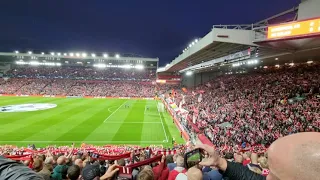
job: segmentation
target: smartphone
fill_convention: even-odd
[[[185,152],[184,158],[184,162],[185,166],[187,169],[199,164],[199,162],[201,162],[204,156],[204,154],[202,150],[200,149],[195,149],[191,151],[190,151],[186,153]]]

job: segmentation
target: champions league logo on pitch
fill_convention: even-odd
[[[0,113],[3,112],[22,112],[37,111],[49,109],[57,107],[57,105],[56,104],[40,103],[36,103],[32,104],[25,104],[15,105],[1,106],[0,109]]]

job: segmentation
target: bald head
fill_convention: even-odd
[[[280,179],[297,179],[302,180],[317,179],[320,175],[320,168],[319,164],[320,160],[320,152],[319,154],[320,146],[320,133],[307,132],[305,133],[300,133],[284,137],[279,139],[272,144],[268,150],[268,162],[270,170],[270,173],[268,177],[269,180]]]
[[[57,160],[57,163],[58,165],[62,165],[66,163],[66,158],[64,156],[60,156]]]
[[[201,180],[203,179],[202,172],[197,168],[193,167],[189,169],[187,173],[188,180]]]
[[[80,159],[76,159],[74,162],[74,164],[80,167],[81,170],[83,167],[83,161]]]

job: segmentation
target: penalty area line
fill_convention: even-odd
[[[103,121],[104,123],[115,113],[127,102],[129,101],[126,101],[123,103],[113,112]]]

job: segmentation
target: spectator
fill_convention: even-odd
[[[67,178],[70,180],[78,180],[78,179],[80,175],[80,171],[81,173],[80,167],[76,165],[72,165],[74,166],[70,166],[68,169],[67,174]]]
[[[184,168],[184,158],[182,156],[178,156],[176,160],[176,166],[169,174],[168,180],[175,180],[178,175],[180,174],[184,174],[188,171]]]

